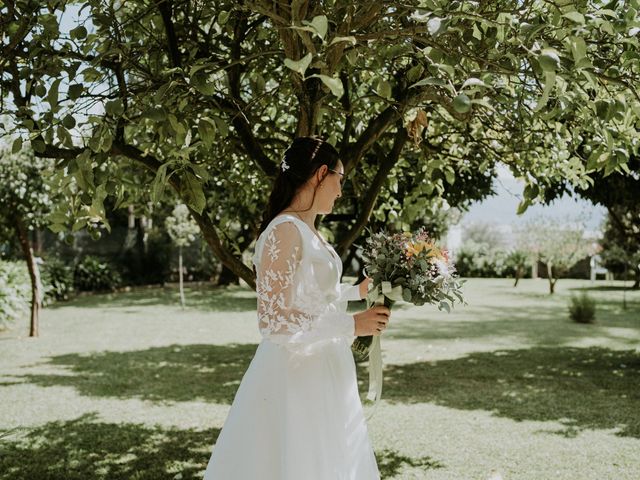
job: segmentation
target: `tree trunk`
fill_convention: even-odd
[[[32,248],[29,239],[27,229],[22,220],[19,216],[15,216],[14,221],[23,254],[27,263],[31,283],[32,297],[31,302],[30,337],[39,337],[39,315],[41,304],[40,279],[39,270],[34,257]]]
[[[200,228],[202,234],[216,257],[229,269],[240,278],[242,278],[254,291],[256,286],[255,279],[255,275],[253,271],[243,263],[241,258],[237,257],[224,247],[213,223],[206,214],[201,214],[190,208],[192,216]]]
[[[360,206],[361,209],[357,217],[356,222],[339,242],[336,249],[338,254],[342,258],[356,239],[357,239],[367,223],[373,210],[380,191],[387,179],[389,172],[397,162],[401,152],[408,138],[407,130],[402,125],[398,125],[398,130],[396,133],[393,146],[389,155],[383,159],[374,179],[368,190],[366,195]]]
[[[179,283],[180,299],[181,307],[184,308],[185,306],[185,301],[183,281],[183,263],[182,250],[182,246],[179,246]]]
[[[522,268],[517,267],[515,273],[515,281],[513,287],[517,287],[520,278],[521,278],[523,271],[522,273]]]
[[[237,275],[224,265],[222,265],[222,268],[217,280],[216,285],[218,286],[237,285],[239,282],[239,278]]]
[[[634,268],[635,278],[634,284],[633,284],[631,288],[635,290],[640,289],[640,265]]]
[[[551,263],[547,263],[547,275],[549,283],[549,294],[553,294],[555,290],[555,285],[558,279],[554,279],[553,274],[553,267]]]

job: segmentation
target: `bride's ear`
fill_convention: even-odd
[[[324,164],[317,169],[316,174],[317,183],[320,184],[324,178],[327,174],[328,170],[328,166]]]

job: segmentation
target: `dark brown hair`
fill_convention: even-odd
[[[338,163],[339,157],[338,153],[334,147],[319,137],[297,137],[285,152],[283,158],[284,163],[280,165],[269,199],[258,234],[262,233],[273,219],[291,203],[297,190],[309,180],[322,165],[326,165],[330,169],[334,169]]]

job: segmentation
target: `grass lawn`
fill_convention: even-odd
[[[627,309],[623,311],[621,282],[559,280],[556,295],[548,296],[545,280],[524,280],[515,290],[510,279],[471,279],[465,287],[469,305],[444,314],[431,307],[398,306],[382,339],[385,363],[384,397],[368,425],[384,479],[475,480],[573,480],[640,480],[640,292],[627,292]],[[258,344],[254,294],[243,287],[215,290],[204,287],[187,291],[188,309],[180,310],[175,288],[143,289],[111,295],[84,296],[43,311],[40,339],[26,338],[26,324],[0,334],[0,478],[10,480],[141,479],[147,480],[200,478],[236,390]],[[595,325],[571,324],[567,314],[568,297],[584,289],[598,301]],[[367,373],[364,365],[358,365],[363,392]]]

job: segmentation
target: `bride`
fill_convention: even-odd
[[[262,340],[240,385],[205,472],[203,480],[376,480],[380,477],[367,429],[358,391],[355,366],[350,346],[355,336],[380,335],[387,325],[391,311],[383,306],[376,306],[353,315],[346,313],[347,301],[365,298],[370,279],[354,286],[340,283],[342,264],[338,255],[316,230],[314,224],[317,215],[330,213],[336,198],[340,197],[344,168],[333,146],[316,137],[296,138],[284,155],[261,227],[253,259],[257,275],[258,322]]]

